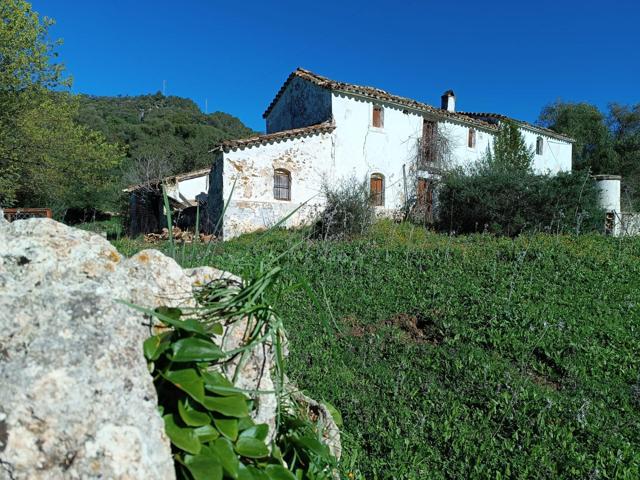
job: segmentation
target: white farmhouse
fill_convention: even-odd
[[[213,149],[214,159],[210,175],[208,207],[209,221],[220,226],[224,240],[246,232],[270,227],[289,214],[286,226],[301,224],[323,205],[321,190],[323,182],[334,183],[351,176],[369,181],[373,201],[385,214],[403,209],[410,197],[431,208],[433,184],[443,166],[467,166],[477,162],[492,144],[499,124],[508,117],[490,113],[456,112],[453,91],[444,92],[440,109],[375,88],[334,81],[300,68],[289,76],[263,115],[266,120],[266,134],[241,140],[226,141]],[[549,130],[512,119],[517,124],[526,141],[536,152],[533,167],[537,173],[554,173],[571,170],[572,139]]]

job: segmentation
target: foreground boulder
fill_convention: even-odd
[[[21,479],[83,478],[175,479],[170,447],[157,406],[157,396],[142,353],[142,342],[152,333],[148,318],[118,301],[122,300],[151,308],[158,306],[194,306],[193,290],[203,283],[223,276],[233,282],[240,279],[211,268],[184,270],[173,260],[154,250],[143,251],[128,259],[122,257],[108,241],[98,235],[72,228],[48,219],[32,219],[8,223],[0,221],[0,385],[0,478]],[[243,366],[238,384],[252,390],[274,390],[270,372],[272,357],[269,349],[259,348]],[[257,400],[256,420],[270,424],[272,430],[275,423],[276,402],[274,395],[261,395]],[[230,334],[228,342],[235,343],[237,335]]]

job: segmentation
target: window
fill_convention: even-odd
[[[476,131],[473,129],[469,129],[468,134],[468,147],[471,148],[475,148],[476,144]]]
[[[290,172],[284,169],[276,169],[274,172],[274,198],[277,200],[287,200],[287,201],[291,199],[291,177]]]
[[[382,107],[380,106],[374,106],[373,109],[372,122],[372,126],[375,127],[379,128],[383,128],[384,122],[384,111]]]
[[[542,155],[543,153],[543,138],[541,137],[537,137],[536,142],[536,154],[538,155]]]
[[[372,205],[377,206],[384,206],[384,176],[377,173],[371,174],[370,185],[370,200]]]
[[[435,122],[429,121],[423,118],[423,126],[419,167],[424,170],[430,163],[435,162],[436,158],[437,127]]]

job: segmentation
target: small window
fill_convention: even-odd
[[[277,200],[285,200],[287,201],[291,199],[291,177],[290,172],[284,169],[276,169],[274,172],[274,198]]]
[[[382,107],[380,106],[373,106],[372,127],[383,128],[384,122],[384,111]]]
[[[542,155],[543,153],[543,138],[541,137],[537,137],[536,142],[536,154],[538,155]]]
[[[468,134],[468,147],[471,148],[475,148],[476,144],[476,131],[473,129],[469,129]]]
[[[384,206],[384,176],[377,173],[371,174],[370,185],[370,200],[372,205],[377,206]]]

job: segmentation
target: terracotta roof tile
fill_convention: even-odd
[[[300,137],[332,132],[335,128],[335,123],[331,120],[318,124],[300,128],[281,131],[269,134],[265,134],[242,139],[228,140],[216,145],[210,152],[219,151],[229,152],[229,150],[248,147],[256,145],[262,145],[292,138],[296,138]]]
[[[496,125],[456,112],[449,112],[412,99],[395,95],[378,88],[366,86],[362,86],[344,82],[335,81],[302,68],[299,68],[292,72],[289,76],[276,95],[264,113],[262,118],[266,118],[285,91],[288,85],[294,78],[298,77],[309,81],[321,87],[334,91],[359,95],[408,107],[431,114],[435,116],[447,118],[490,130],[496,130]]]

